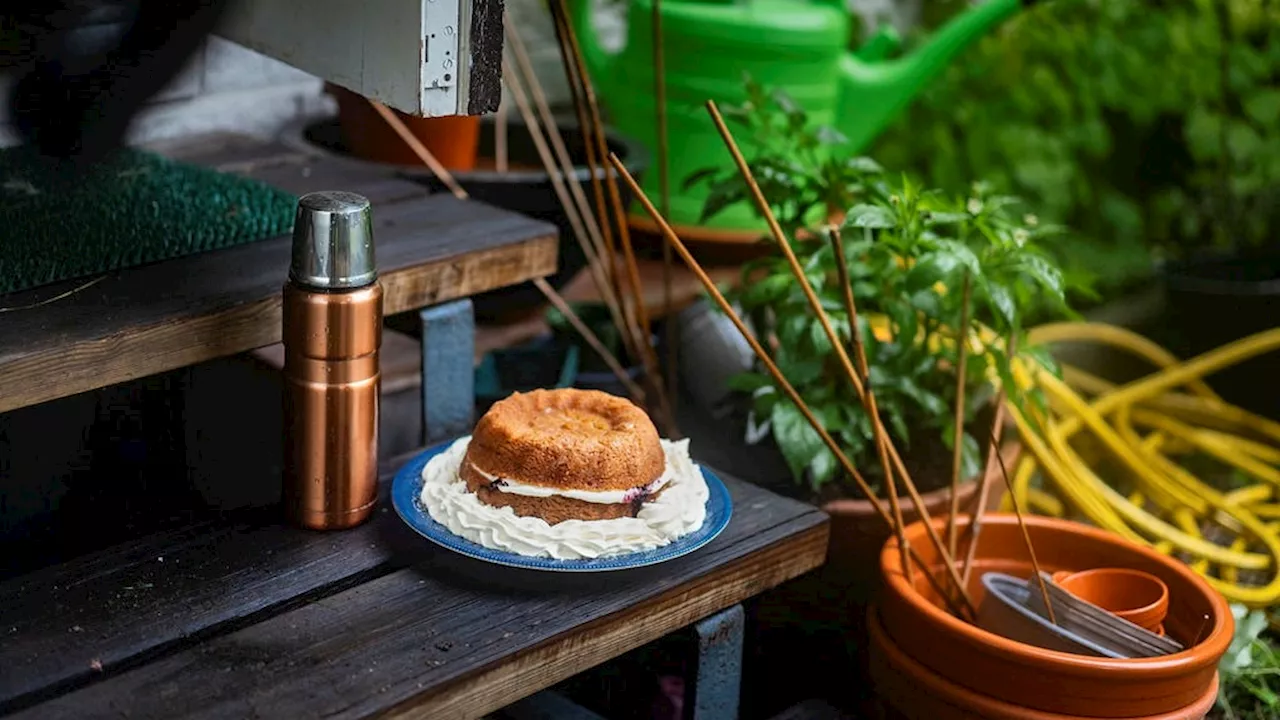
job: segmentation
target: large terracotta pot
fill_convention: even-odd
[[[401,165],[418,166],[422,163],[410,148],[380,116],[363,96],[340,87],[331,85],[327,88],[337,101],[343,141],[352,154],[364,160]],[[451,116],[435,118],[421,118],[394,111],[399,118],[420,142],[450,171],[468,171],[476,166],[481,116]]]
[[[870,639],[870,674],[880,700],[878,708],[871,715],[882,720],[913,720],[924,718],[931,720],[1071,720],[1093,716],[1070,715],[1034,710],[980,694],[953,682],[914,660],[901,650],[884,629],[876,609],[872,607],[868,611],[867,623]],[[1218,682],[1216,675],[1204,692],[1189,705],[1171,712],[1143,716],[1129,720],[1199,720],[1205,717],[1216,701]]]
[[[1042,569],[1050,573],[1102,567],[1122,567],[1141,570],[1159,577],[1169,588],[1169,611],[1164,625],[1168,635],[1189,648],[1174,655],[1150,659],[1108,659],[1047,650],[1004,638],[948,614],[922,574],[917,572],[914,585],[907,582],[895,539],[886,542],[879,564],[885,585],[878,614],[888,637],[905,656],[949,682],[981,695],[1026,709],[1069,716],[1132,718],[1183,712],[1204,697],[1217,680],[1217,664],[1231,640],[1235,625],[1226,601],[1201,578],[1182,563],[1097,528],[1053,518],[1031,517],[1026,523]],[[983,601],[982,575],[992,570],[1030,578],[1031,566],[1015,515],[994,513],[985,518],[968,591],[976,604]],[[945,575],[921,523],[907,528],[907,539],[926,562],[935,566],[937,576]]]

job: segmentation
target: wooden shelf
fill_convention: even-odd
[[[0,584],[0,668],[0,713],[41,719],[107,717],[153,718],[332,717],[479,717],[755,595],[822,564],[829,536],[826,516],[815,508],[726,477],[735,510],[727,530],[707,547],[671,562],[601,578],[518,570],[491,565],[442,550],[413,533],[388,506],[389,475],[384,475],[381,505],[371,522],[347,532],[314,533],[276,524],[274,507],[251,509],[217,521],[152,535]]]
[[[280,295],[289,262],[290,238],[278,237],[246,245],[137,267],[109,274],[86,288],[84,278],[0,297],[0,307],[10,309],[0,316],[0,412],[59,398],[280,342],[281,325]],[[170,156],[257,178],[294,193],[338,188],[367,195],[374,204],[375,240],[388,315],[511,285],[555,272],[558,237],[554,226],[476,202],[425,193],[421,186],[351,164],[239,138],[218,137],[160,148]],[[83,288],[47,304],[38,304],[78,288]]]

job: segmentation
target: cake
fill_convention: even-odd
[[[427,463],[420,500],[432,517],[455,534],[490,548],[560,559],[591,558],[650,549],[664,545],[702,525],[708,492],[700,471],[689,457],[687,441],[673,442],[662,439],[644,411],[624,398],[592,390],[560,389],[517,393],[497,403],[481,418],[471,436],[460,439]]]
[[[562,389],[517,393],[495,404],[476,425],[461,471],[462,478],[481,501],[494,506],[511,507],[516,515],[540,517],[552,525],[569,519],[596,520],[635,517],[644,502],[661,492],[664,483],[665,457],[657,430],[646,414],[627,399],[592,390]]]

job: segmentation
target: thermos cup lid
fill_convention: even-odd
[[[372,284],[377,277],[371,217],[370,202],[361,195],[339,191],[324,191],[303,195],[298,202],[293,231],[291,264],[289,273],[290,281],[309,287],[325,290],[358,288]]]

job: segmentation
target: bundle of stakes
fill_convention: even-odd
[[[645,370],[638,383],[617,357],[552,286],[539,277],[533,283],[609,368],[634,402],[645,408],[668,437],[680,438],[674,417],[673,394],[661,373],[637,262],[615,171],[604,159],[609,153],[598,104],[576,37],[560,0],[551,0],[551,12],[583,143],[582,153],[590,180],[590,200],[526,49],[509,16],[504,16],[505,38],[502,77],[554,189],[573,234],[586,259],[588,273],[620,339],[622,350]],[[383,119],[456,197],[467,198],[467,192],[391,110],[370,100]],[[495,165],[501,172],[509,168],[507,119],[509,110],[504,100],[495,119]],[[666,310],[670,304],[670,260],[664,266]],[[674,375],[674,361],[668,358],[668,372]]]
[[[997,411],[986,455],[986,469],[980,481],[978,504],[970,510],[968,546],[963,565],[959,564],[958,501],[952,503],[944,532],[948,538],[938,531],[879,414],[868,376],[868,365],[858,323],[858,312],[845,263],[835,263],[850,330],[847,349],[825,311],[788,240],[714,101],[707,101],[706,107],[753,200],[832,347],[849,384],[871,419],[875,444],[884,479],[885,499],[881,499],[820,421],[681,240],[658,209],[615,155],[608,159],[662,232],[667,244],[675,250],[704,287],[708,295],[736,328],[785,397],[793,403],[876,511],[896,539],[907,580],[914,585],[917,571],[956,616],[973,622],[978,614],[968,587],[982,513],[986,505],[993,476],[999,471],[1007,486],[1010,482],[998,445],[1003,416],[1004,392],[1000,391],[995,400]],[[907,539],[897,487],[902,486],[914,504],[938,562],[930,565]],[[1015,503],[1015,510],[1051,622],[1057,622],[1021,510]],[[839,227],[831,226],[824,229],[837,258],[846,257]],[[959,484],[960,463],[958,454],[953,466],[952,488]],[[959,331],[959,342],[968,342],[968,327]],[[964,378],[963,368],[959,368],[958,383]],[[967,301],[967,281],[963,292]]]

